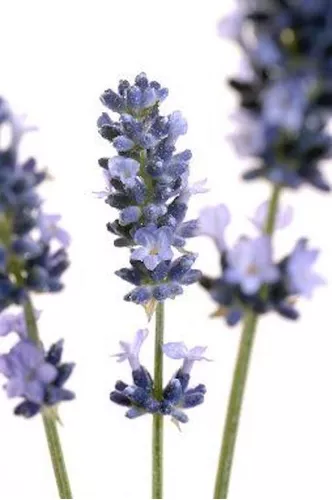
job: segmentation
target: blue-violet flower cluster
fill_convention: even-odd
[[[241,110],[234,116],[238,129],[232,138],[239,153],[255,162],[252,168],[243,175],[248,180],[263,177],[277,185],[297,188],[305,183],[323,191],[330,191],[330,186],[321,173],[321,162],[332,157],[331,136],[327,127],[331,113],[332,91],[331,69],[332,65],[332,5],[330,0],[256,0],[252,2],[239,2],[238,11],[220,23],[220,34],[233,38],[240,46],[245,56],[239,76],[230,79],[229,84],[239,95]]]
[[[122,381],[115,382],[115,390],[110,393],[110,400],[121,406],[127,407],[126,417],[132,419],[148,413],[153,414],[158,413],[165,416],[169,415],[175,422],[188,423],[188,417],[183,410],[190,409],[203,403],[206,390],[204,385],[200,384],[193,388],[189,388],[190,379],[192,367],[196,361],[207,360],[204,356],[205,347],[196,347],[189,349],[182,343],[168,343],[163,345],[163,352],[170,358],[183,361],[182,365],[175,373],[164,389],[161,401],[157,401],[154,397],[154,385],[152,377],[146,368],[141,365],[139,358],[140,350],[144,341],[148,334],[148,330],[138,330],[132,343],[120,342],[122,350],[117,356],[119,362],[128,360],[132,373],[132,384],[128,384]]]
[[[197,229],[197,220],[185,221],[189,198],[195,194],[205,192],[204,181],[189,185],[189,162],[192,156],[189,150],[177,153],[175,144],[178,138],[187,132],[187,124],[180,112],[176,111],[167,116],[160,115],[159,106],[167,97],[168,91],[155,81],[149,81],[143,72],[136,77],[133,86],[126,80],[119,81],[118,92],[106,90],[101,97],[102,103],[111,111],[119,115],[117,122],[104,111],[97,122],[101,136],[110,142],[117,152],[117,156],[110,158],[100,158],[99,163],[103,170],[107,185],[107,190],[104,194],[106,203],[119,210],[119,218],[107,225],[108,230],[116,236],[115,245],[119,247],[129,247],[131,251],[130,260],[131,267],[120,269],[116,274],[136,287],[126,295],[125,300],[141,304],[147,304],[153,299],[161,302],[168,298],[173,298],[183,292],[183,285],[188,285],[199,280],[200,272],[192,268],[197,256],[184,250],[186,239],[194,236]],[[184,254],[174,259],[176,251]]]
[[[21,161],[19,154],[21,141],[27,129],[24,125],[23,119],[14,115],[6,101],[0,97],[0,313],[0,336],[5,336],[14,331],[20,338],[9,353],[0,356],[0,372],[8,379],[5,388],[9,397],[20,397],[24,399],[15,409],[15,414],[31,417],[46,407],[52,407],[61,401],[73,399],[74,394],[62,387],[71,374],[74,364],[61,363],[62,349],[62,341],[57,342],[46,353],[41,343],[31,338],[23,310],[28,304],[30,292],[59,292],[63,286],[61,281],[62,275],[68,266],[67,247],[69,243],[69,234],[57,225],[61,216],[44,213],[43,202],[36,189],[47,177],[46,171],[38,171],[34,157]],[[3,310],[15,304],[22,309],[17,315]],[[38,318],[40,312],[34,311],[34,317]]]
[[[252,221],[255,227],[259,231],[259,235],[254,237],[241,236],[234,246],[228,246],[224,237],[225,230],[230,221],[230,215],[227,208],[223,205],[203,208],[199,220],[199,234],[208,236],[213,239],[220,254],[221,272],[221,277],[215,279],[207,276],[202,277],[201,284],[209,293],[218,306],[215,316],[224,316],[228,325],[232,326],[238,323],[243,317],[246,311],[250,309],[260,315],[274,310],[284,317],[290,319],[297,319],[299,314],[294,305],[296,299],[300,296],[310,298],[315,287],[324,284],[324,280],[313,270],[313,266],[318,256],[319,252],[308,247],[308,242],[304,239],[299,240],[290,254],[278,261],[274,261],[270,236],[264,233],[264,223],[267,213],[267,203],[263,203],[258,209]],[[291,212],[288,208],[279,210],[276,222],[276,230],[286,227],[291,222]]]

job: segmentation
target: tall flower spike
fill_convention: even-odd
[[[189,390],[190,374],[195,361],[209,360],[203,355],[207,347],[196,347],[189,349],[182,343],[169,343],[163,345],[163,352],[173,359],[183,359],[183,364],[164,388],[161,399],[156,399],[154,395],[154,382],[148,370],[139,363],[139,352],[143,342],[148,334],[148,330],[139,330],[136,334],[132,343],[120,342],[123,351],[115,355],[119,362],[128,360],[132,370],[133,383],[129,385],[122,381],[115,382],[115,390],[110,393],[110,400],[121,406],[127,407],[126,418],[133,419],[148,413],[152,414],[169,415],[174,420],[180,423],[188,423],[188,416],[182,411],[203,403],[206,390],[205,386],[201,384]]]
[[[46,171],[38,171],[35,158],[30,158],[21,163],[19,154],[22,136],[28,130],[19,118],[13,114],[5,100],[0,97],[0,313],[3,313],[0,320],[0,328],[2,336],[14,331],[21,337],[8,353],[0,356],[0,372],[8,379],[5,388],[10,398],[22,398],[14,410],[15,415],[30,418],[42,413],[44,426],[56,481],[60,498],[72,498],[70,486],[57,429],[58,414],[57,409],[59,403],[73,399],[75,394],[63,387],[74,369],[74,363],[61,363],[63,341],[58,341],[46,352],[40,339],[36,321],[37,317],[30,298],[31,292],[59,292],[62,288],[62,276],[69,264],[66,248],[69,243],[69,234],[58,226],[60,215],[44,214],[42,201],[36,188],[46,179]],[[14,303],[22,310],[16,317],[4,311]],[[10,132],[9,144],[3,144],[1,131],[5,126]]]
[[[159,110],[160,105],[169,92],[155,81],[149,81],[143,72],[136,77],[133,86],[126,79],[119,82],[118,92],[106,89],[101,98],[102,103],[111,111],[119,115],[117,122],[104,112],[97,121],[100,135],[111,143],[118,154],[111,158],[102,158],[98,161],[104,172],[107,185],[106,203],[119,210],[119,218],[107,224],[107,229],[116,236],[115,246],[130,248],[130,267],[121,269],[116,274],[136,287],[125,296],[125,300],[145,305],[149,310],[149,304],[175,297],[183,292],[183,286],[193,283],[201,277],[199,271],[191,269],[196,256],[189,253],[172,261],[176,252],[183,252],[187,239],[197,235],[197,220],[185,221],[189,199],[192,195],[205,192],[204,181],[189,185],[189,163],[192,153],[188,150],[176,153],[176,143],[178,138],[187,132],[187,123],[178,110],[167,116],[160,115]]]
[[[31,417],[47,406],[53,406],[64,400],[72,399],[75,395],[61,387],[72,372],[73,364],[59,365],[62,349],[62,341],[50,349],[58,351],[58,360],[54,363],[46,361],[49,353],[45,352],[40,342],[36,342],[36,338],[32,338],[27,325],[25,309],[31,292],[56,292],[62,289],[61,276],[69,265],[66,249],[70,239],[68,233],[57,225],[61,217],[57,215],[45,214],[42,209],[43,203],[37,191],[38,186],[46,179],[46,172],[37,170],[36,161],[32,157],[20,164],[19,157],[20,142],[26,130],[19,118],[12,113],[8,104],[0,97],[0,129],[5,125],[11,130],[11,140],[8,146],[0,145],[0,312],[15,304],[22,308],[17,315],[5,312],[0,316],[0,335],[6,335],[15,331],[21,338],[10,352],[1,357],[1,371],[8,379],[7,392],[10,397],[23,397],[23,402],[14,410],[17,415]],[[38,311],[31,310],[35,321],[39,315]]]

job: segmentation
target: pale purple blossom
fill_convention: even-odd
[[[5,386],[8,397],[24,397],[30,401],[39,404],[43,403],[46,385],[55,380],[58,374],[56,367],[49,363],[45,362],[45,355],[43,350],[28,340],[21,340],[12,348],[8,354],[0,356],[0,372],[9,380]]]
[[[255,119],[251,113],[243,111],[232,114],[231,119],[234,121],[235,129],[228,137],[231,141],[238,155],[242,157],[253,156],[259,155],[264,148],[266,143],[265,130],[264,124],[260,119]]]
[[[229,267],[225,271],[225,280],[230,283],[239,285],[244,293],[250,295],[257,293],[264,283],[272,283],[277,281],[279,276],[278,268],[273,264],[272,257],[271,239],[267,236],[261,236],[255,239],[241,238],[232,249],[228,253],[227,258]]]
[[[122,349],[121,352],[114,355],[117,359],[118,362],[125,362],[127,359],[131,367],[132,371],[139,370],[140,366],[139,356],[142,345],[144,341],[148,335],[148,329],[139,329],[136,333],[132,343],[121,341],[119,342]]]
[[[37,222],[41,237],[41,239],[45,244],[49,244],[53,239],[58,241],[60,243],[65,247],[68,247],[70,243],[70,237],[69,233],[58,225],[62,217],[58,214],[45,214],[41,212],[38,217],[38,221]]]
[[[8,313],[5,312],[0,315],[0,336],[6,336],[11,333],[17,333],[22,339],[27,338],[27,330],[25,317],[24,312],[16,313],[18,314]],[[34,313],[36,319],[40,318],[40,311],[35,310]]]
[[[307,298],[311,298],[314,289],[317,286],[325,284],[325,280],[312,269],[312,268],[316,261],[320,251],[316,249],[307,249],[307,241],[302,238],[297,244],[287,262],[287,272],[289,283],[288,283],[291,293],[302,295]]]
[[[126,186],[132,188],[135,184],[137,175],[140,169],[140,163],[133,159],[117,156],[112,158],[108,162],[108,166],[109,172],[111,176],[117,178]]]
[[[197,234],[207,236],[212,238],[215,242],[219,251],[222,252],[224,251],[226,246],[225,241],[224,235],[226,227],[230,224],[230,213],[228,209],[224,204],[221,204],[216,206],[208,206],[201,210],[199,217],[198,224],[198,229]]]
[[[196,346],[190,349],[182,342],[172,342],[163,344],[162,348],[164,354],[171,358],[176,360],[183,359],[182,372],[189,374],[192,368],[195,361],[199,361],[203,360],[208,361],[212,361],[204,356],[203,355],[208,347],[204,346]]]
[[[293,210],[291,206],[287,205],[288,206],[281,206],[278,208],[275,225],[275,229],[283,229],[287,227],[291,224],[293,217]],[[255,226],[258,230],[263,231],[265,227],[268,215],[269,205],[269,201],[265,201],[258,207],[251,221]]]
[[[160,262],[170,260],[172,259],[173,253],[171,246],[173,235],[171,228],[165,226],[158,228],[154,225],[152,225],[138,229],[133,237],[136,244],[140,245],[140,247],[134,250],[131,255],[131,260],[138,260],[144,263],[144,264],[148,270],[154,270]]]
[[[187,180],[186,178],[187,184],[178,199],[179,202],[187,205],[191,196],[199,194],[203,194],[209,191],[209,188],[206,187],[207,179],[202,179],[204,180],[197,181],[190,185],[189,185],[188,181],[188,177]]]

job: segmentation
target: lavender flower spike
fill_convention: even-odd
[[[200,181],[193,184],[189,183],[189,164],[192,155],[189,150],[177,152],[176,144],[179,137],[187,132],[187,123],[179,110],[164,116],[160,114],[161,103],[168,96],[168,91],[155,81],[149,81],[145,73],[137,75],[132,85],[128,80],[121,80],[118,86],[118,91],[108,90],[103,94],[101,101],[115,116],[111,116],[103,112],[97,122],[100,135],[114,147],[113,156],[101,158],[98,163],[103,170],[107,186],[105,200],[107,204],[119,210],[118,218],[107,224],[107,230],[116,237],[114,244],[118,247],[126,247],[130,249],[130,267],[117,270],[115,274],[135,286],[124,298],[128,301],[143,305],[146,311],[153,312],[157,304],[183,293],[183,287],[198,281],[200,277],[200,271],[186,267],[186,272],[175,277],[173,271],[178,262],[176,253],[188,253],[185,248],[187,239],[196,236],[197,220],[185,220],[191,195],[206,192],[205,181]],[[192,266],[195,259],[191,259]]]
[[[139,353],[144,341],[148,335],[148,329],[142,329],[137,331],[134,338],[132,344],[124,341],[120,341],[120,345],[123,351],[114,355],[117,359],[118,362],[123,362],[127,359],[133,372],[140,369]]]
[[[190,373],[195,361],[199,361],[203,360],[208,361],[212,361],[204,356],[203,355],[208,347],[204,346],[197,346],[189,350],[183,342],[171,342],[169,343],[163,344],[163,352],[169,357],[173,359],[183,359],[182,372],[186,374]]]

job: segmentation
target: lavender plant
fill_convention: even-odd
[[[56,424],[59,403],[74,399],[74,393],[64,387],[74,368],[74,363],[62,363],[63,340],[58,341],[46,350],[38,334],[37,321],[40,312],[34,310],[31,299],[32,293],[54,293],[62,290],[61,276],[68,266],[68,261],[66,248],[69,243],[69,234],[57,226],[60,216],[46,214],[43,210],[43,201],[36,190],[47,177],[46,171],[37,170],[35,159],[30,158],[22,162],[20,158],[20,144],[26,130],[21,118],[14,115],[6,101],[0,97],[0,130],[1,135],[0,154],[0,336],[16,333],[18,339],[9,352],[0,356],[0,372],[6,377],[7,381],[4,387],[9,398],[20,398],[20,402],[15,406],[14,414],[26,418],[32,418],[38,414],[42,416],[60,498],[72,498]],[[19,313],[7,312],[13,306],[17,308]],[[7,133],[7,143],[3,142]]]
[[[189,172],[190,150],[176,152],[176,140],[187,131],[187,124],[180,112],[176,111],[167,116],[160,115],[159,108],[169,92],[155,81],[148,81],[146,74],[142,73],[136,77],[133,86],[126,80],[119,81],[118,92],[106,90],[101,97],[102,104],[120,118],[116,121],[106,113],[102,113],[98,121],[100,135],[111,143],[117,152],[116,157],[99,159],[108,189],[101,194],[108,205],[119,210],[119,218],[107,224],[107,228],[116,238],[114,244],[118,247],[128,247],[130,266],[116,271],[117,275],[135,287],[125,297],[126,301],[143,305],[150,318],[156,310],[155,360],[154,379],[138,361],[138,352],[147,332],[139,330],[133,344],[121,343],[123,350],[118,356],[119,361],[128,359],[132,370],[133,383],[129,385],[119,380],[110,396],[113,402],[128,407],[126,417],[134,418],[147,413],[153,414],[153,465],[152,498],[162,498],[163,416],[169,415],[178,422],[185,423],[189,419],[182,410],[203,403],[205,388],[203,384],[188,390],[191,366],[194,360],[203,359],[204,348],[197,347],[189,351],[181,343],[164,344],[164,301],[175,297],[183,293],[183,287],[199,281],[201,272],[192,268],[197,256],[185,249],[186,240],[197,234],[197,220],[185,220],[189,200],[192,195],[205,192],[205,181],[189,185]],[[162,375],[163,363],[163,352],[172,358],[185,360],[183,365],[164,388]]]
[[[278,212],[279,200],[283,189],[297,189],[305,184],[324,192],[331,190],[321,171],[321,162],[332,157],[331,136],[327,127],[330,116],[331,90],[332,4],[327,0],[239,0],[237,11],[220,23],[220,33],[236,40],[244,55],[241,74],[229,80],[230,87],[238,93],[240,108],[234,118],[239,128],[232,138],[236,149],[241,156],[252,159],[254,166],[244,174],[244,180],[265,179],[272,185],[271,202],[260,207],[254,220],[260,234],[256,237],[241,237],[232,248],[225,243],[224,231],[231,218],[225,206],[207,207],[201,214],[199,232],[213,238],[220,252],[221,264],[221,276],[216,279],[205,276],[201,279],[202,286],[207,289],[218,307],[217,315],[223,315],[230,326],[243,321],[243,331],[232,384],[215,485],[214,498],[227,498],[240,414],[253,344],[259,316],[273,311],[290,320],[295,320],[299,314],[294,305],[294,300],[301,296],[311,297],[314,288],[325,281],[312,269],[319,251],[310,249],[305,238],[297,242],[294,249],[280,261],[274,260],[272,236],[277,226],[285,226],[290,212]]]

